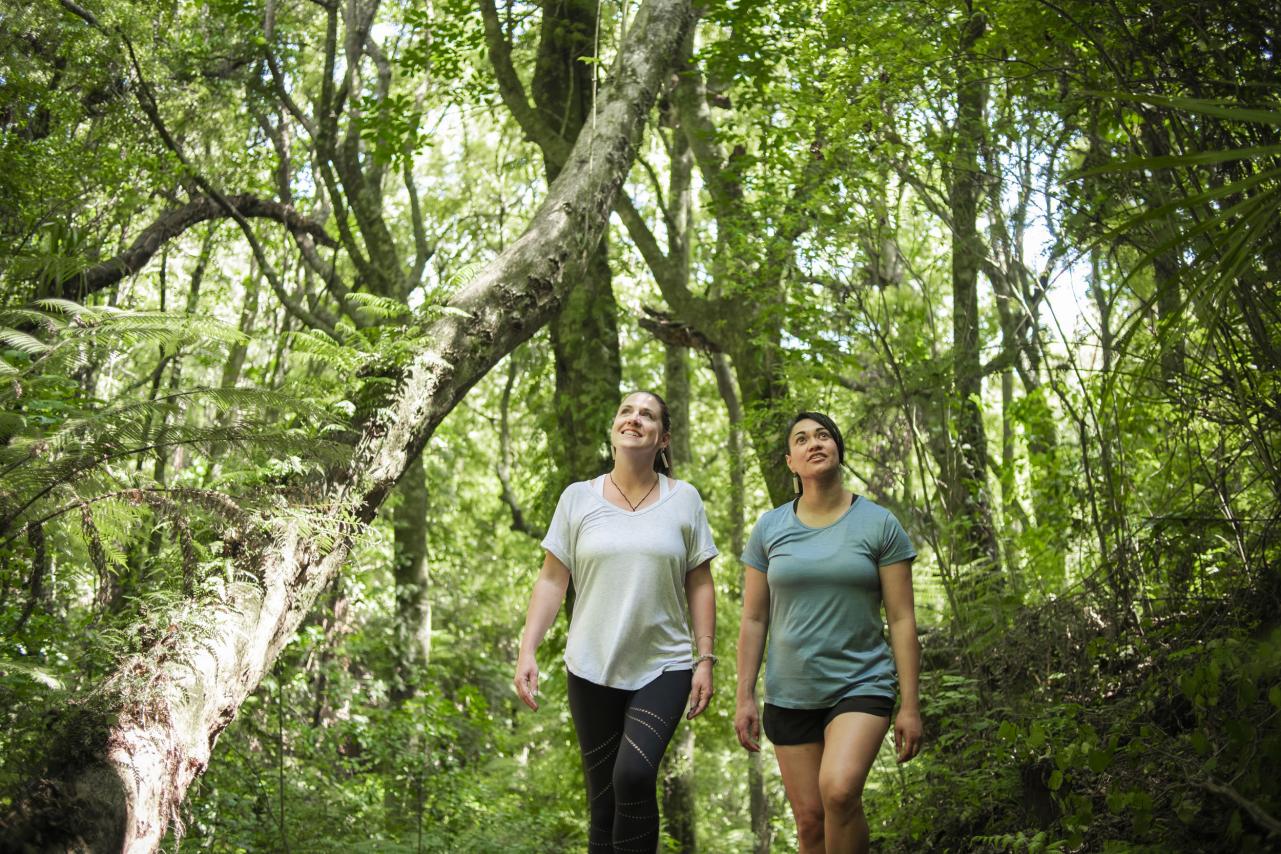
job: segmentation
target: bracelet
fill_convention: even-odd
[[[710,653],[698,655],[693,662],[695,667],[696,667],[704,661],[710,661],[713,666],[718,662],[718,657]]]

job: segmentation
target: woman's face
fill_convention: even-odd
[[[616,449],[632,448],[636,449],[649,448],[656,452],[667,443],[663,433],[661,405],[654,396],[646,393],[631,394],[621,402],[614,419],[612,431],[612,441]]]
[[[803,419],[794,425],[788,438],[789,452],[786,459],[789,469],[803,478],[820,476],[839,466],[839,454],[835,439],[826,427],[811,419]]]

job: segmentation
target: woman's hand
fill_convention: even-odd
[[[735,731],[741,745],[750,752],[760,752],[760,724],[759,713],[755,698],[738,700],[734,722]]]
[[[531,654],[522,654],[518,659],[514,682],[516,691],[520,699],[531,709],[537,711],[539,707],[536,698],[539,672],[535,657]]]
[[[709,660],[705,660],[698,663],[695,667],[692,679],[689,710],[687,714],[687,719],[692,719],[702,713],[707,707],[713,694],[713,663]]]
[[[923,725],[919,711],[914,708],[901,707],[896,717],[894,727],[894,739],[898,763],[909,761],[919,753],[923,737]]]

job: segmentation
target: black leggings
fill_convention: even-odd
[[[656,787],[660,761],[684,711],[691,688],[692,670],[666,671],[639,690],[629,691],[599,685],[568,673],[568,699],[582,755],[589,809],[589,854],[604,852],[656,852],[659,841],[659,820]]]

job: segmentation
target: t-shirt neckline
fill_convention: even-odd
[[[828,524],[820,527],[811,526],[803,522],[799,517],[797,510],[799,497],[790,503],[790,513],[791,517],[799,526],[808,531],[821,532],[829,529],[838,524],[851,513],[861,497],[859,494],[853,492],[851,501],[848,507],[838,517]]]
[[[588,483],[591,493],[606,507],[628,516],[639,516],[663,504],[676,490],[677,481],[659,473],[660,481],[658,487],[660,494],[657,500],[652,504],[634,511],[619,507],[606,499],[603,494],[604,486],[608,473],[599,476]]]

